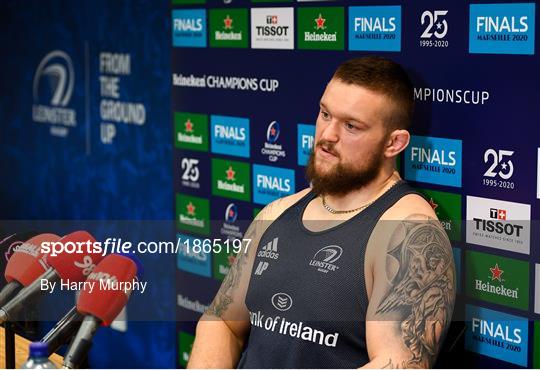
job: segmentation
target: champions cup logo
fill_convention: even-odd
[[[33,84],[33,95],[34,101],[32,118],[36,122],[67,126],[63,128],[57,127],[55,129],[51,128],[51,133],[60,136],[67,136],[68,132],[66,127],[75,127],[77,123],[76,120],[76,111],[73,109],[66,108],[71,99],[74,87],[75,75],[72,61],[68,54],[60,50],[54,50],[45,56],[37,67],[34,77]],[[47,96],[47,104],[40,103]]]
[[[272,121],[268,126],[266,134],[266,141],[261,151],[262,155],[268,156],[268,160],[272,162],[276,162],[280,158],[286,157],[286,152],[280,144],[276,144],[280,135],[280,124],[276,121]]]
[[[342,247],[335,245],[330,245],[321,249],[315,253],[314,257],[310,260],[309,265],[316,267],[319,272],[328,273],[328,271],[336,271],[340,267],[334,264],[341,256],[343,252]]]
[[[278,122],[276,121],[272,121],[274,122],[271,122],[267,129],[267,140],[270,144],[274,144],[278,140],[280,132],[280,126]]]
[[[237,206],[233,203],[232,203],[228,205],[225,212],[225,219],[227,223],[233,223],[236,221],[238,214]]]

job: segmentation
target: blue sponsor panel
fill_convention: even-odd
[[[254,164],[253,167],[253,199],[254,203],[263,204],[267,204],[277,199],[295,193],[295,175],[294,171],[290,169]]]
[[[465,315],[467,330],[465,338],[465,348],[470,351],[511,363],[522,366],[527,367],[528,351],[528,319],[499,312],[471,305],[467,305]]]
[[[405,152],[404,164],[405,166],[405,178],[409,180],[457,187],[461,187],[462,181],[462,141],[460,140],[420,136],[413,135]]]
[[[177,234],[177,242],[180,246],[177,257],[177,269],[206,277],[211,277],[211,253],[205,253],[202,246],[204,239],[194,237],[183,234]]]
[[[401,51],[401,6],[355,6],[349,8],[349,50],[382,51]]]
[[[206,9],[192,9],[188,10],[172,10],[172,32],[173,46],[178,47],[207,47]]]
[[[533,55],[535,50],[535,3],[501,3],[499,4],[471,4],[470,9],[469,32],[469,53],[496,54],[514,54]]]
[[[298,158],[297,163],[301,166],[306,166],[307,163],[312,150],[313,150],[315,131],[315,125],[301,124],[297,124],[297,148]]]
[[[211,125],[211,149],[212,153],[222,154],[242,157],[247,158],[250,156],[250,121],[246,118],[216,115],[211,115],[210,119]]]

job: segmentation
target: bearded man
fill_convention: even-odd
[[[455,297],[455,273],[450,243],[429,203],[402,180],[395,169],[397,156],[408,146],[414,101],[412,82],[399,64],[381,57],[364,57],[346,61],[338,67],[322,96],[316,124],[315,144],[306,169],[310,187],[290,196],[272,202],[261,211],[245,234],[252,244],[239,254],[211,305],[197,325],[196,336],[188,367],[201,368],[395,368],[430,367],[434,364],[452,315]]]

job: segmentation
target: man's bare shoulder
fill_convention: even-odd
[[[407,219],[412,220],[438,219],[431,205],[421,196],[417,194],[407,194],[399,200],[382,215],[381,220],[403,220]]]
[[[310,188],[306,188],[296,193],[276,200],[267,205],[259,214],[257,217],[258,220],[274,220],[278,218],[282,213],[296,203],[310,191]]]

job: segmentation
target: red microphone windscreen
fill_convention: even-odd
[[[47,270],[49,266],[46,259],[46,255],[41,252],[41,242],[54,242],[60,240],[60,236],[53,234],[40,234],[28,240],[24,243],[18,246],[8,262],[6,267],[5,274],[6,281],[10,282],[14,280],[25,286],[29,285]]]
[[[92,235],[85,231],[77,231],[66,235],[58,241],[64,248],[62,252],[53,255],[54,249],[53,247],[47,258],[48,264],[55,269],[59,276],[64,280],[79,281],[83,281],[103,258],[101,251],[93,246],[96,241]]]
[[[78,299],[77,305],[77,309],[80,313],[93,315],[102,321],[104,325],[109,325],[121,311],[126,304],[131,291],[125,289],[128,288],[126,282],[133,283],[136,276],[137,270],[136,264],[129,258],[119,255],[112,254],[105,257],[96,267],[88,277]]]

